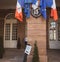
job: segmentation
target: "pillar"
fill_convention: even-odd
[[[39,18],[35,18],[31,16],[29,16],[31,17],[26,20],[27,22],[27,34],[28,42],[32,47],[32,49],[30,55],[28,55],[27,60],[27,62],[31,62],[32,60],[33,53],[33,49],[35,41],[36,39],[37,43],[38,49],[40,62],[47,62],[47,56],[46,43],[46,20],[43,19],[41,15]]]

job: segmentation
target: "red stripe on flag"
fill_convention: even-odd
[[[51,9],[51,18],[52,16],[54,20],[57,21],[58,19],[57,10],[55,9]]]
[[[55,0],[53,0],[53,3],[51,9],[52,7],[51,12],[51,18],[52,16],[55,21],[59,20],[58,19],[57,11],[56,6]]]
[[[23,21],[23,16],[21,4],[19,1],[19,0],[17,2],[16,8],[15,17],[16,18],[20,21]]]
[[[22,12],[18,13],[17,9],[15,13],[15,19],[16,17],[19,21],[23,21],[23,16]]]

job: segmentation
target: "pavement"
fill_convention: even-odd
[[[5,49],[5,51],[4,55],[2,59],[0,59],[0,62],[23,62],[24,54],[24,49]]]
[[[48,51],[48,62],[60,62],[60,48],[59,50],[57,49],[51,49],[49,50]]]
[[[0,59],[0,62],[23,62],[24,56],[24,49],[5,49],[5,51],[4,55],[2,59]],[[47,51],[48,58],[48,62],[60,62],[60,50],[55,50],[51,49]]]

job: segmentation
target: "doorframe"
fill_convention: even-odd
[[[5,19],[4,19],[4,40],[3,40],[3,43],[5,41],[5,25],[7,23],[11,24],[11,23],[17,23],[17,20],[15,19],[15,17],[13,18],[14,21],[11,22],[9,21],[8,23],[7,20],[10,20],[7,17],[11,15],[14,15],[14,13],[9,13],[5,16]],[[12,28],[11,27],[13,26],[11,25],[11,27],[10,27],[11,29],[10,29],[11,30]],[[4,48],[6,47],[4,46]],[[11,20],[12,18],[10,19]],[[16,40],[17,43],[17,40]],[[8,41],[10,41],[8,40]],[[17,46],[16,47],[17,48]],[[16,20],[16,21],[15,20]],[[9,22],[10,22],[10,23]],[[11,34],[10,34],[11,35]],[[14,41],[14,40],[13,40]],[[4,45],[4,44],[3,44]]]

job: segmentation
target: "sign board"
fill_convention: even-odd
[[[25,53],[29,55],[32,47],[30,45],[26,45]]]

